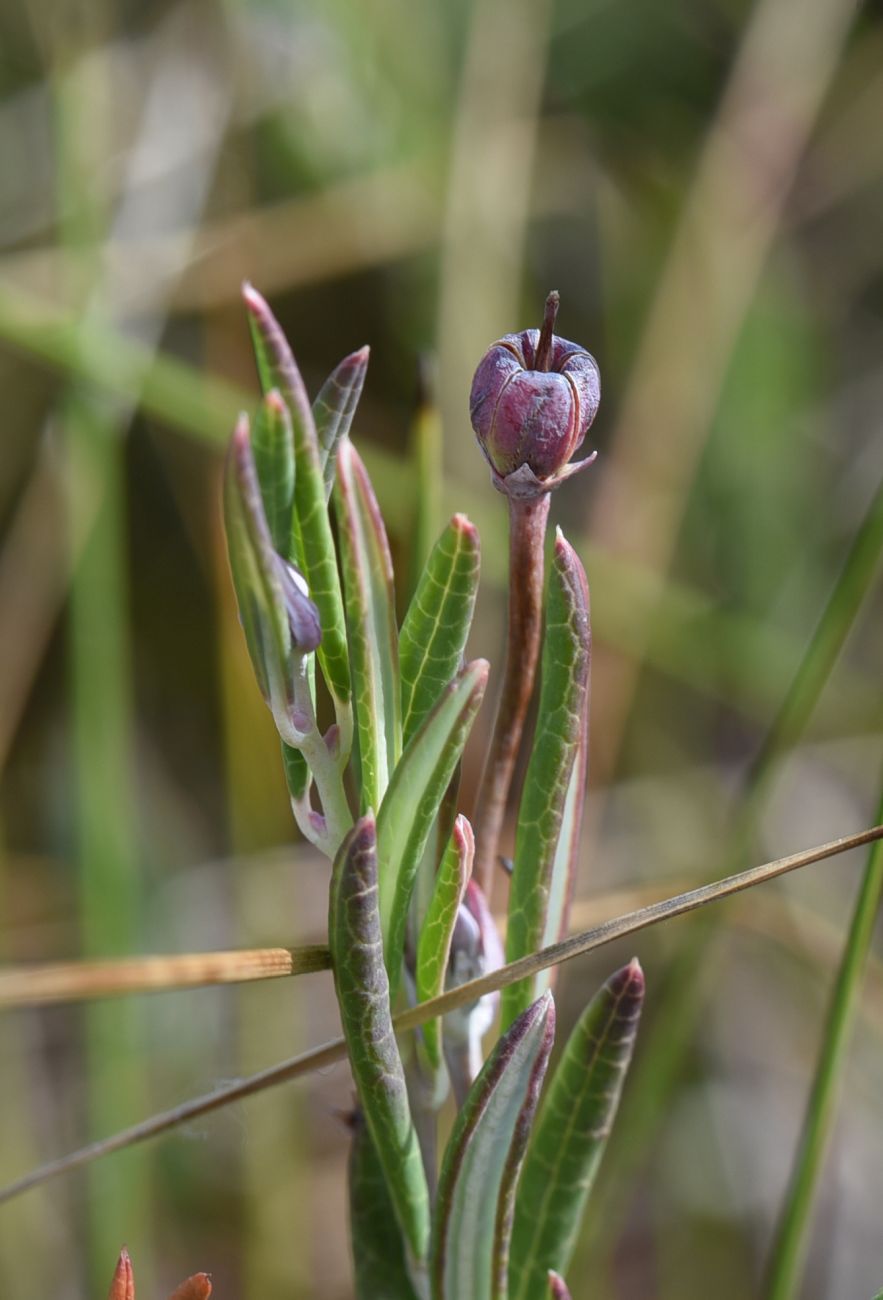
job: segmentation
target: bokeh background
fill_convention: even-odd
[[[247,275],[275,304],[313,391],[343,354],[368,341],[373,362],[355,430],[388,518],[404,604],[427,527],[462,508],[483,530],[483,589],[471,648],[501,663],[506,511],[473,444],[466,411],[471,370],[494,337],[537,323],[546,291],[561,290],[560,332],[594,351],[604,377],[595,469],[557,494],[552,514],[579,546],[592,582],[594,637],[591,797],[576,915],[579,926],[719,874],[872,824],[883,773],[880,568],[883,458],[883,10],[842,0],[444,0],[61,0],[0,3],[0,767],[0,955],[4,963],[322,940],[327,869],[296,840],[270,723],[243,655],[220,533],[218,477],[231,419],[256,388],[238,285]],[[572,1018],[601,979],[637,950],[650,988],[641,1046],[571,1278],[574,1297],[744,1300],[761,1293],[759,1280],[790,1162],[863,858],[853,854],[745,896],[707,921],[682,920],[573,964],[559,983],[563,1019]],[[228,1110],[0,1207],[0,1296],[14,1300],[103,1296],[120,1243],[129,1243],[145,1300],[200,1267],[212,1270],[218,1298],[349,1296],[344,1200],[346,1069],[342,1066]],[[329,977],[312,977],[3,1013],[0,1019],[0,1180],[336,1033]],[[878,958],[869,969],[800,1294],[810,1300],[868,1300],[883,1283],[883,982]],[[413,416],[420,358],[431,358],[443,432],[420,514]],[[466,766],[467,790],[477,778],[484,712]]]

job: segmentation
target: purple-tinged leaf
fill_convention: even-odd
[[[335,478],[337,453],[340,442],[348,435],[365,380],[369,357],[369,348],[365,346],[342,360],[325,382],[313,403],[312,409],[316,428],[320,462],[322,468],[327,502],[330,497]]]
[[[545,1300],[549,1269],[564,1273],[571,1259],[585,1205],[612,1126],[635,1041],[644,994],[644,979],[639,963],[635,959],[608,979],[578,1021],[547,1089],[534,1126],[517,1193],[510,1259],[509,1300]]]
[[[395,617],[392,562],[384,524],[366,469],[348,438],[340,444],[334,498],[346,600],[346,617],[351,665],[356,728],[358,735],[361,809],[380,807],[393,771],[401,755],[401,722],[397,627]]]
[[[291,743],[307,724],[299,715],[295,683],[301,671],[296,659],[317,648],[321,635],[318,612],[306,593],[304,580],[274,550],[265,514],[250,442],[248,420],[242,415],[233,436],[227,462],[224,490],[225,526],[231,570],[245,636],[260,688],[272,711],[282,737]]]
[[[549,1296],[549,1300],[571,1300],[570,1293],[564,1280],[560,1275],[553,1270],[549,1270],[548,1276]]]
[[[389,1189],[390,1197],[407,1246],[409,1269],[419,1271],[426,1256],[429,1232],[429,1197],[420,1151],[409,1108],[404,1071],[392,1025],[388,980],[383,958],[378,900],[375,818],[369,812],[356,824],[342,843],[332,870],[329,915],[329,936],[336,989],[342,1025],[361,1108]]]
[[[505,1300],[507,1289],[507,1264],[515,1188],[554,1037],[554,1004],[548,992],[518,1018],[498,1042],[460,1112],[445,1153],[439,1182],[430,1258],[431,1296],[435,1300]]]
[[[436,876],[434,889],[418,940],[415,973],[417,1002],[429,1000],[443,991],[450,953],[452,937],[458,912],[471,872],[474,853],[474,840],[471,825],[461,814],[456,820]],[[422,1042],[430,1065],[436,1071],[442,1066],[441,1021],[435,1018],[424,1025]]]
[[[343,604],[335,549],[327,507],[319,447],[313,415],[304,384],[289,344],[265,300],[251,285],[245,284],[243,291],[263,391],[278,390],[285,402],[292,421],[295,462],[293,536],[294,558],[307,580],[311,596],[320,612],[322,640],[318,658],[341,720],[345,727],[349,708],[350,685]]]
[[[507,961],[515,960],[562,938],[571,890],[570,879],[582,810],[590,647],[588,587],[579,558],[558,530],[546,591],[546,615],[537,726],[527,770],[518,819],[506,945]],[[503,994],[502,1024],[506,1026],[549,985],[548,972],[508,987]]]

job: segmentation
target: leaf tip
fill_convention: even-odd
[[[548,1279],[549,1291],[550,1300],[571,1300],[570,1293],[564,1280],[558,1273],[553,1270],[549,1270],[547,1275]]]
[[[474,677],[476,687],[483,691],[487,683],[490,670],[490,666],[489,661],[483,658],[477,658],[469,663],[463,671],[470,674]]]
[[[135,1288],[132,1264],[127,1248],[122,1246],[111,1284],[107,1300],[135,1300]]]
[[[263,297],[248,280],[244,280],[241,289],[241,295],[246,308],[254,317],[265,315],[269,309],[267,303]]]
[[[472,545],[477,546],[479,543],[479,533],[475,524],[463,513],[457,512],[451,517],[451,527],[466,538]]]
[[[272,388],[264,395],[263,402],[266,409],[270,412],[283,418],[287,412],[287,407],[284,399],[280,391],[276,388]]]
[[[462,814],[458,814],[453,825],[452,836],[458,854],[465,865],[467,878],[471,875],[475,841],[472,825],[466,816]]]

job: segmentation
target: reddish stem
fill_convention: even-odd
[[[497,851],[515,764],[534,683],[541,641],[544,568],[544,540],[550,504],[549,493],[530,499],[509,498],[510,520],[510,570],[507,649],[504,673],[492,740],[476,801],[473,821],[476,843],[474,877],[487,897],[491,896]]]

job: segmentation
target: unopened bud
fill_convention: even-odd
[[[471,421],[482,450],[491,467],[495,487],[513,497],[532,497],[547,492],[592,462],[595,455],[570,465],[570,457],[581,445],[597,411],[600,400],[600,373],[595,359],[580,346],[553,334],[559,299],[555,291],[547,299],[543,328],[505,336],[490,347],[474,375],[470,398]]]

